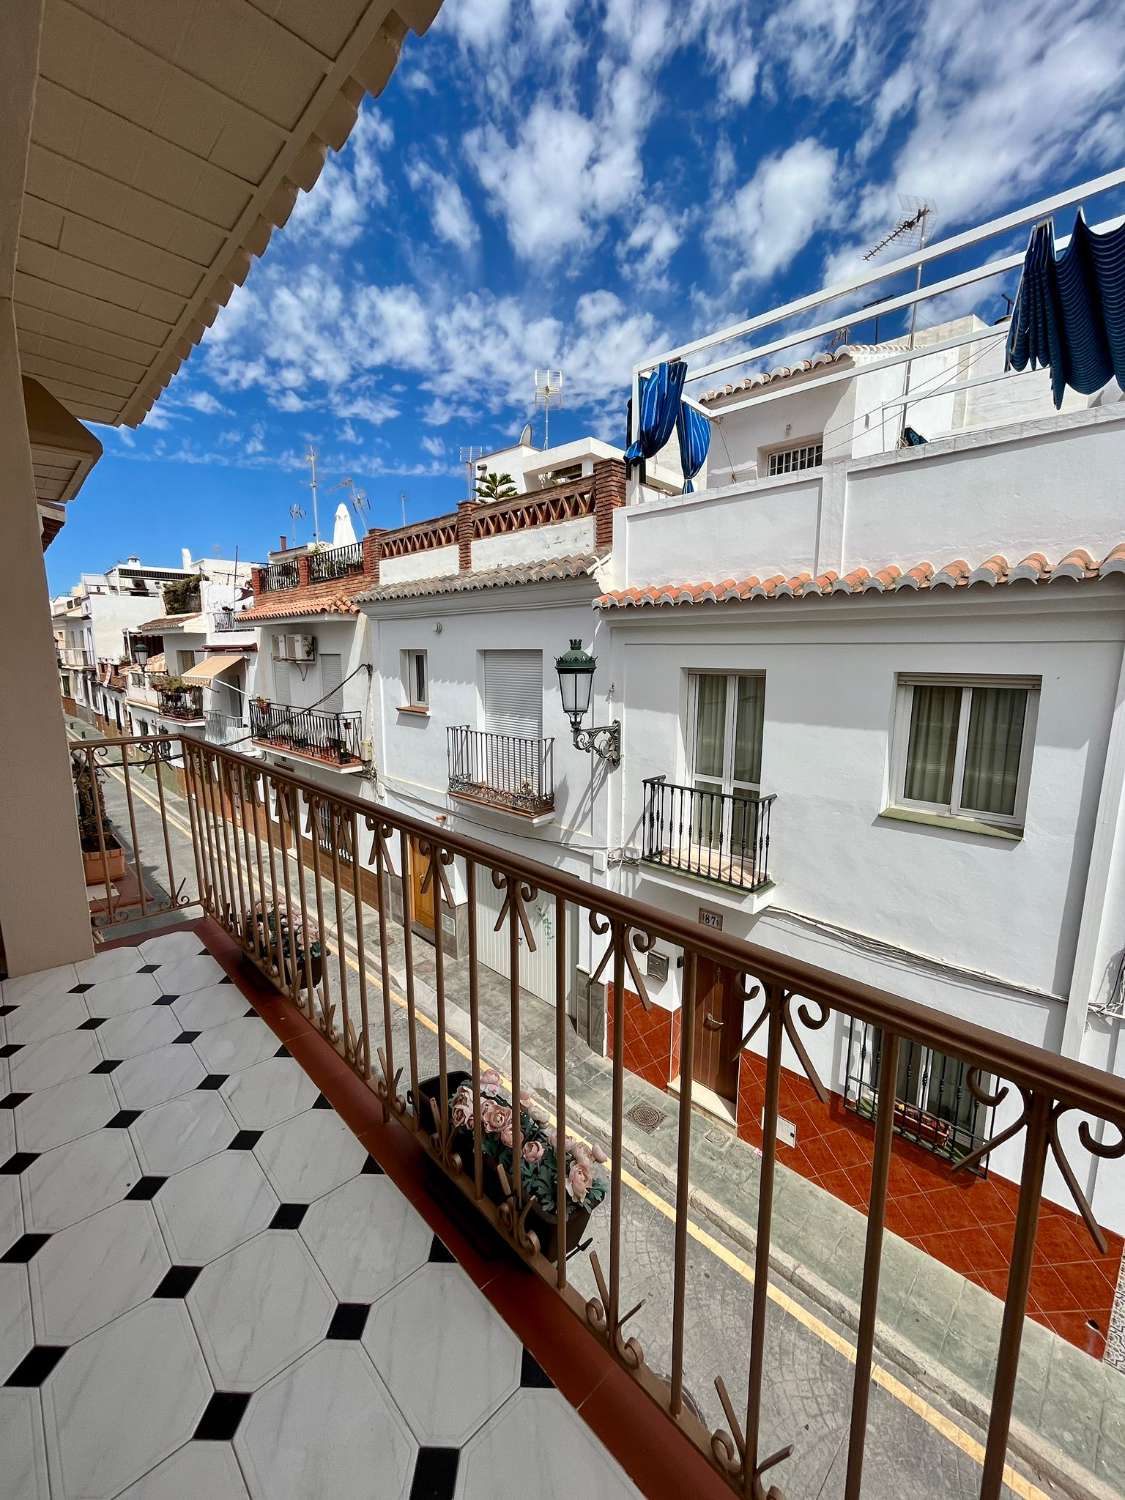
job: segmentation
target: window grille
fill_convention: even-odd
[[[769,452],[767,459],[767,477],[773,477],[816,467],[822,464],[823,441],[801,444]]]

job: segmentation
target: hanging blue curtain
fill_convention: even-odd
[[[1066,385],[1083,394],[1093,394],[1114,377],[1125,387],[1125,225],[1099,235],[1089,230],[1080,209],[1068,247],[1058,258],[1055,254],[1053,224],[1049,221],[1036,226],[1031,235],[1011,322],[1007,350],[1009,364],[1016,369],[1049,367],[1055,407],[1059,408]]]
[[[676,422],[682,470],[685,478],[683,493],[692,493],[694,488],[692,481],[706,459],[710,441],[710,423],[706,415],[681,400]]]
[[[624,456],[626,463],[654,457],[668,441],[676,424],[687,369],[685,361],[676,360],[670,363],[664,362],[640,382],[640,413],[636,439],[631,443]]]

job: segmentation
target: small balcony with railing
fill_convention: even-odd
[[[362,544],[357,542],[350,544],[316,550],[309,554],[309,575],[311,583],[340,579],[363,572],[363,561]]]
[[[553,774],[554,738],[532,738],[475,730],[467,725],[449,727],[447,735],[448,787],[451,795],[531,818],[546,817],[553,812],[555,804]]]
[[[302,709],[258,698],[250,703],[250,729],[255,743],[280,752],[350,770],[359,770],[362,765],[362,716],[360,712],[338,712],[319,709]]]
[[[774,886],[770,871],[771,825],[776,794],[734,792],[670,782],[664,775],[645,779],[642,821],[642,860],[675,874],[712,882],[749,895],[760,895]]]
[[[180,685],[163,685],[156,688],[157,710],[163,716],[180,722],[197,724],[204,722],[203,693],[203,686],[184,683]]]
[[[278,591],[298,588],[300,581],[298,563],[296,557],[270,563],[261,570],[261,589],[268,591]]]
[[[70,645],[57,648],[59,666],[68,669],[94,668],[96,661],[93,650],[87,647]]]
[[[205,720],[205,739],[210,743],[225,746],[244,739],[248,733],[247,726],[241,718],[228,714],[216,709],[212,709],[207,712]]]

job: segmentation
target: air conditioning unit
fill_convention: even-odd
[[[296,662],[310,662],[316,660],[316,638],[311,635],[292,635],[290,641],[292,659]]]

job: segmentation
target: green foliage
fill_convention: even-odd
[[[488,502],[503,500],[515,497],[518,493],[511,475],[507,473],[498,474],[493,472],[489,472],[477,481],[475,493],[477,499]]]
[[[198,612],[201,607],[200,578],[196,577],[166,583],[163,587],[163,596],[165,611],[170,615]]]

